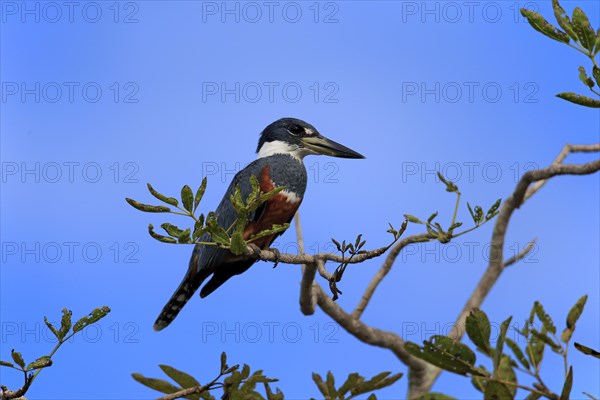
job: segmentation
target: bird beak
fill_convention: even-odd
[[[306,148],[318,154],[342,158],[364,159],[365,157],[357,152],[347,147],[320,135],[317,136],[305,137],[301,139],[303,142]]]

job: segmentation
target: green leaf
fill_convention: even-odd
[[[14,364],[11,363],[6,361],[0,360],[0,366],[10,367],[11,368],[15,368]]]
[[[584,308],[587,301],[588,296],[585,295],[578,299],[576,303],[571,309],[568,314],[566,322],[567,328],[574,330],[576,325],[577,320],[578,320],[582,313]]]
[[[87,316],[83,317],[77,321],[73,327],[73,332],[75,333],[80,331],[86,327],[98,321],[103,318],[111,311],[109,307],[104,306],[95,309]]]
[[[508,319],[503,322],[500,327],[500,331],[499,336],[497,340],[496,347],[494,355],[494,374],[498,370],[502,358],[503,352],[504,343],[506,336],[507,331],[511,321],[513,317],[509,317]]]
[[[581,95],[571,92],[565,92],[555,95],[560,98],[579,105],[592,108],[600,108],[600,101],[595,99],[590,98],[586,96]]]
[[[458,192],[458,187],[452,182],[445,179],[442,174],[438,171],[437,174],[438,178],[446,185],[446,191],[449,192]]]
[[[173,385],[169,382],[164,380],[144,377],[142,374],[137,373],[133,373],[132,378],[145,386],[160,392],[167,394],[173,393],[182,389]]]
[[[61,320],[61,326],[58,332],[59,334],[59,340],[62,341],[71,328],[72,324],[71,321],[72,313],[71,311],[64,308],[62,311],[63,314]]]
[[[341,385],[337,392],[339,396],[343,396],[360,383],[364,381],[364,377],[357,373],[352,373],[350,374],[349,374],[347,379],[342,386]]]
[[[575,342],[574,347],[581,352],[587,355],[590,355],[596,358],[600,359],[600,352],[597,351],[589,347],[583,345],[579,343]]]
[[[207,217],[206,224],[207,231],[210,235],[213,241],[218,244],[226,247],[230,244],[229,240],[229,236],[225,230],[220,226],[218,224],[214,213],[210,212]]]
[[[466,331],[469,338],[481,351],[491,357],[490,337],[491,329],[489,320],[486,314],[477,308],[472,310],[466,319]]]
[[[250,373],[250,367],[246,364],[244,364],[242,369],[241,376],[242,380],[243,380],[247,379]]]
[[[532,335],[527,348],[527,355],[531,364],[535,367],[540,365],[543,358],[544,351],[546,343],[535,335]]]
[[[489,379],[484,377],[478,376],[473,375],[471,379],[471,383],[475,389],[483,393],[485,391],[485,387]]]
[[[160,226],[171,236],[177,238],[180,236],[183,231],[184,230],[182,230],[176,226],[169,223],[164,223]]]
[[[284,400],[284,396],[282,392],[278,389],[277,389],[276,393],[273,393],[268,383],[264,383],[265,389],[265,391],[267,396],[267,400]]]
[[[312,375],[313,380],[317,386],[322,395],[326,397],[329,396],[329,391],[327,386],[320,375],[316,373],[313,372]]]
[[[418,224],[423,224],[423,222],[421,220],[414,216],[409,214],[404,214],[405,219],[409,221],[410,222]]]
[[[437,217],[438,213],[437,211],[435,212],[431,215],[430,216],[427,220],[427,223],[430,224],[431,224],[433,220]]]
[[[197,190],[195,195],[193,211],[195,211],[201,201],[206,190],[207,184],[207,179],[208,178],[204,177],[200,186]]]
[[[560,345],[556,343],[548,336],[544,333],[541,333],[534,329],[532,329],[531,332],[532,335],[541,341],[550,346],[552,350],[559,354],[562,354],[562,350]]]
[[[596,38],[595,49],[593,54],[594,56],[600,52],[600,28],[599,28],[596,33]],[[600,87],[600,82],[598,84]]]
[[[487,221],[489,220],[498,214],[498,210],[500,206],[501,202],[501,199],[498,199],[490,208],[487,212],[486,215],[485,220]]]
[[[569,371],[568,373],[561,392],[560,399],[561,400],[569,400],[573,382],[573,370],[572,366],[569,367]]]
[[[541,395],[537,393],[531,392],[525,398],[525,400],[537,400],[541,398]]]
[[[423,341],[423,348],[412,342],[407,342],[405,347],[408,352],[414,356],[419,358],[443,369],[457,374],[466,375],[469,373],[481,375],[481,371],[474,366],[476,359],[475,353],[465,345],[461,343],[456,343],[451,339],[445,336],[437,335],[431,337],[429,341]]]
[[[49,356],[43,356],[28,364],[26,368],[24,369],[27,371],[48,367],[52,365],[52,361]]]
[[[230,250],[233,254],[237,255],[241,255],[245,254],[246,250],[246,243],[243,238],[242,234],[239,232],[234,232],[231,238],[231,243]]]
[[[403,374],[399,373],[391,375],[390,376],[391,372],[384,372],[374,376],[371,380],[374,384],[374,390],[378,390],[392,385],[402,378]]]
[[[254,241],[258,239],[263,237],[270,236],[283,232],[289,228],[289,223],[288,225],[287,223],[282,225],[274,224],[270,229],[264,230],[258,233],[251,236],[249,240],[249,242]]]
[[[184,231],[180,232],[179,236],[178,237],[178,243],[183,244],[187,244],[191,242],[190,233],[190,228],[186,228]]]
[[[484,395],[484,400],[502,400],[513,399],[512,393],[507,386],[497,381],[492,380],[487,383],[485,388]]]
[[[600,87],[600,68],[593,66],[592,73],[593,76],[598,86]],[[600,50],[600,41],[597,45],[599,50]],[[599,32],[600,34],[600,29]],[[599,37],[600,39],[600,36]]]
[[[419,400],[456,400],[456,398],[447,395],[442,393],[434,392],[430,392],[425,395],[419,398]]]
[[[552,3],[555,16],[559,25],[573,40],[577,41],[578,39],[577,35],[574,30],[573,26],[569,17],[565,11],[560,5],[558,0],[552,0]]]
[[[584,48],[590,51],[590,55],[595,47],[596,36],[594,31],[591,26],[588,18],[581,8],[577,7],[574,10],[572,18],[573,27],[579,39],[579,41]]]
[[[158,233],[154,232],[154,228],[152,224],[149,224],[148,229],[148,231],[151,237],[159,241],[166,243],[170,243],[172,244],[177,243],[176,239],[157,234]]]
[[[185,185],[181,190],[181,196],[184,207],[187,211],[192,212],[193,210],[194,199],[194,195],[191,188],[187,185]]]
[[[179,385],[183,388],[188,388],[197,386],[201,386],[199,382],[195,378],[188,374],[173,367],[166,365],[159,365],[160,369],[168,376]]]
[[[519,362],[528,370],[530,369],[530,365],[527,359],[524,354],[520,348],[514,341],[507,337],[505,342],[512,351],[516,357]]]
[[[155,206],[143,204],[129,198],[126,198],[127,203],[128,203],[135,208],[141,211],[145,212],[158,213],[169,212],[171,211],[168,207],[164,206]]]
[[[168,197],[158,192],[152,187],[150,183],[147,183],[147,186],[151,194],[156,198],[166,203],[171,205],[176,206],[178,205],[178,201],[177,199],[172,197]]]
[[[279,381],[277,380],[279,379],[269,378],[263,375],[263,371],[261,370],[256,370],[246,381],[246,383],[271,383]]]
[[[60,342],[61,338],[58,331],[48,320],[46,316],[44,316],[44,321],[46,325],[49,329],[55,336]]]
[[[11,356],[14,362],[22,368],[26,367],[25,366],[25,362],[20,352],[16,352],[13,348],[11,351]]]
[[[328,371],[326,378],[326,383],[325,381],[328,391],[329,395],[333,397],[333,396],[337,396],[337,392],[335,388],[335,380],[333,375],[331,371]]]
[[[515,384],[517,383],[517,379],[516,374],[511,364],[511,360],[509,356],[503,355],[498,370],[494,372],[494,377],[504,382],[511,382]],[[517,387],[512,385],[506,385],[512,396],[513,399],[516,395]]]
[[[226,361],[227,357],[225,352],[222,352],[220,358],[221,369],[220,369],[223,374],[228,367]]]
[[[556,328],[551,318],[545,311],[542,304],[538,301],[537,300],[534,304],[535,311],[537,316],[540,320],[547,331],[553,334],[557,333],[556,332]]]
[[[595,85],[595,84],[593,80],[589,77],[588,76],[583,66],[578,67],[579,73],[579,78],[585,86],[590,88],[591,90]]]
[[[570,40],[568,35],[561,31],[544,19],[541,15],[534,11],[528,10],[522,7],[520,11],[524,17],[526,17],[529,23],[534,29],[543,34],[553,39],[563,43],[569,43]]]

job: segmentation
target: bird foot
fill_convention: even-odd
[[[278,249],[274,248],[268,248],[267,250],[272,252],[275,256],[275,260],[273,268],[275,268],[277,267],[280,260],[281,254],[281,253]]]
[[[250,247],[252,251],[252,255],[256,257],[257,257],[261,254],[261,250],[257,245],[253,243],[249,243],[248,246],[249,247]]]

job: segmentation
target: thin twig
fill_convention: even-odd
[[[571,145],[569,144],[565,145],[551,165],[561,164],[566,158],[570,153],[581,153],[600,152],[600,143],[595,144],[587,145]],[[543,187],[546,183],[548,179],[546,179],[535,182],[527,191],[525,197],[525,201],[527,200]]]
[[[520,252],[512,257],[504,261],[504,268],[505,268],[514,264],[526,257],[533,248],[535,246],[537,239],[533,239],[532,241],[528,243],[526,247]]]

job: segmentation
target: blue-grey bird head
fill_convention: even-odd
[[[258,158],[266,157],[275,154],[287,154],[301,160],[307,155],[326,155],[343,158],[365,158],[364,156],[349,148],[325,137],[320,134],[315,127],[308,123],[296,118],[282,118],[272,123],[265,128],[261,134],[257,149]]]

